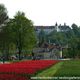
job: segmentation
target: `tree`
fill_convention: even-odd
[[[0,26],[6,22],[7,22],[8,19],[7,10],[3,4],[0,4]]]
[[[39,33],[39,37],[38,35],[39,39],[39,48],[46,40],[46,35],[43,29],[43,27]]]
[[[74,23],[73,22],[72,26],[71,26],[73,31],[76,36],[76,37],[80,37],[80,32],[78,26]]]
[[[35,35],[34,28],[32,21],[25,17],[25,14],[22,12],[17,12],[17,13],[14,17],[14,18],[10,20],[9,26],[8,30],[9,29],[12,41],[16,46],[17,51],[19,55],[19,59],[20,61],[21,57],[22,50],[26,50],[24,49],[30,50],[28,49],[32,50],[32,49],[36,43],[36,39]]]
[[[69,50],[68,51],[69,57],[73,58],[77,57],[78,59],[80,56],[80,34],[79,36],[80,33],[79,28],[74,22],[74,25],[73,23],[71,27],[73,28],[69,31],[68,31],[66,35],[67,35],[68,42]]]
[[[5,46],[7,38],[6,39],[6,34],[3,29],[8,21],[8,19],[7,10],[3,4],[0,4],[0,44],[1,42],[0,47],[1,45],[0,49],[2,50],[3,54],[3,58],[4,56],[4,55],[6,52],[5,51],[5,47],[7,46]],[[3,61],[4,63],[4,60]]]

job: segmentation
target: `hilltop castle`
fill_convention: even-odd
[[[57,23],[53,26],[35,26],[35,30],[37,34],[38,33],[41,31],[42,28],[46,34],[48,34],[53,31],[56,30],[58,32],[65,32],[70,30],[71,28],[67,25],[64,23],[64,25],[60,25],[62,24],[58,25]]]

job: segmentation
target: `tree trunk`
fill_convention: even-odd
[[[3,51],[3,55],[2,58],[4,64],[5,62],[5,43],[4,41],[2,46],[3,48],[2,53]]]
[[[16,40],[16,45],[18,49],[18,51],[19,57],[18,55],[19,60],[21,60],[21,56],[22,48],[21,37],[21,33],[19,31],[18,40]]]
[[[21,51],[23,50],[19,49],[19,60],[21,60]]]
[[[33,51],[32,54],[32,60],[35,60],[35,57]]]

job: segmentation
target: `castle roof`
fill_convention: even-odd
[[[54,26],[35,26],[36,29],[42,29],[40,28],[45,29],[52,29],[56,27]]]

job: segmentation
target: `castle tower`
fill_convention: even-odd
[[[55,27],[55,29],[58,33],[59,31],[59,30],[57,22],[56,21]]]

